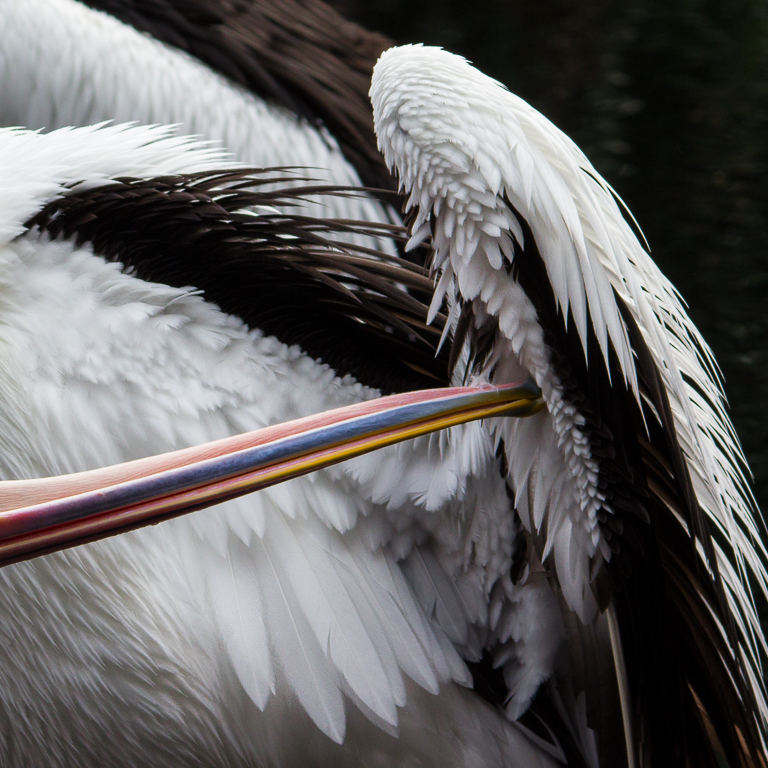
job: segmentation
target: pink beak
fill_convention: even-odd
[[[124,532],[213,505],[392,444],[469,421],[498,416],[528,416],[542,409],[541,391],[531,382],[506,385],[427,390],[396,395],[360,403],[199,446],[100,469],[58,477],[0,483],[0,566]]]

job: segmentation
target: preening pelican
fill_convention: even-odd
[[[766,709],[762,667],[767,647],[754,604],[767,593],[763,525],[745,478],[745,462],[726,412],[715,363],[677,296],[642,248],[610,189],[575,146],[533,109],[450,53],[406,46],[384,53],[373,75],[371,94],[379,146],[407,196],[411,248],[427,242],[437,283],[432,297],[422,271],[392,257],[388,209],[369,198],[297,190],[274,173],[245,172],[216,150],[160,129],[121,126],[0,134],[2,475],[6,480],[60,474],[172,450],[393,392],[466,381],[504,383],[533,379],[548,407],[530,419],[478,422],[393,447],[189,517],[1,570],[0,754],[7,765],[579,765],[765,765]],[[166,82],[138,49],[168,58],[191,99],[215,90],[231,110],[191,106],[185,129],[220,139],[248,164],[246,145],[201,125],[211,120],[247,138],[268,108],[196,62],[73,0],[0,5],[3,30],[2,83],[33,82],[36,89],[3,89],[1,119],[41,127],[107,119],[179,122],[158,97],[142,115],[120,113],[121,104]],[[117,59],[127,51],[149,70],[132,92],[114,75],[48,80],[57,66],[29,59],[20,40],[42,40],[73,18]],[[326,180],[355,184],[362,175],[327,135],[312,128],[340,171]],[[307,125],[278,112],[287,128],[269,129],[280,152],[302,146]],[[311,219],[296,197],[309,197],[359,224]],[[281,154],[258,160],[262,165],[322,163]]]

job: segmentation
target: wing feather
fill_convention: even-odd
[[[329,663],[298,603],[296,597],[288,586],[274,553],[264,540],[259,539],[255,543],[262,556],[256,559],[259,582],[264,592],[266,610],[266,621],[269,631],[272,649],[283,673],[302,705],[319,728],[337,743],[343,743],[346,727],[343,699],[338,684],[338,674]]]

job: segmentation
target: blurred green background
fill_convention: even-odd
[[[687,300],[692,318],[714,350],[723,371],[732,415],[755,477],[758,501],[768,510],[768,228],[768,0],[632,0],[623,3],[606,0],[486,0],[472,4],[455,0],[337,0],[335,4],[349,17],[400,42],[435,44],[463,55],[539,109],[577,142],[628,204],[650,243],[652,255]]]

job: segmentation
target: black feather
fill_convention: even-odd
[[[142,180],[124,179],[94,190],[74,191],[51,203],[27,223],[55,236],[90,244],[104,258],[121,263],[142,279],[201,290],[208,301],[217,304],[223,311],[241,318],[246,324],[291,345],[299,345],[309,355],[330,365],[340,376],[350,374],[360,382],[388,393],[447,384],[447,350],[436,356],[443,318],[431,326],[426,325],[427,307],[408,291],[426,292],[432,285],[422,269],[398,258],[329,240],[328,236],[374,233],[388,238],[403,233],[393,226],[316,219],[301,215],[301,197],[315,194],[359,194],[359,190],[290,186],[277,171],[257,173],[240,171]],[[259,188],[284,182],[278,192]],[[258,216],[246,209],[257,206]]]
[[[321,0],[281,0],[267,4],[252,0],[82,0],[87,6],[107,13],[139,30],[192,55],[234,82],[243,86],[265,99],[285,107],[313,124],[326,126],[366,186],[394,190],[394,183],[376,146],[368,91],[373,67],[380,54],[392,45],[390,41],[347,20]]]

